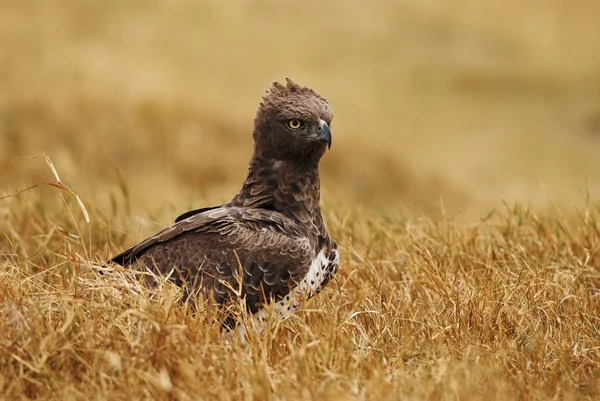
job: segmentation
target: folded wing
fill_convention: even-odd
[[[114,257],[113,262],[141,270],[148,269],[158,274],[167,275],[173,270],[172,279],[179,285],[185,285],[190,290],[200,290],[220,304],[225,303],[234,297],[236,293],[246,298],[247,305],[253,313],[259,310],[262,303],[271,299],[279,300],[285,297],[307,272],[315,254],[303,228],[280,213],[259,209],[246,209],[227,207],[206,210],[193,215],[180,221]]]

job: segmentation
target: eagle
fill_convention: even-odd
[[[169,277],[176,284],[185,288],[188,296],[201,293],[219,306],[224,306],[241,298],[250,312],[255,315],[265,314],[265,305],[272,303],[275,311],[285,320],[296,312],[303,301],[314,296],[336,275],[339,264],[339,254],[337,245],[328,232],[321,213],[319,163],[326,150],[331,148],[332,136],[330,128],[333,116],[330,104],[315,91],[286,78],[286,84],[275,82],[267,89],[257,109],[253,129],[254,148],[247,176],[239,192],[228,202],[222,205],[188,211],[177,218],[174,224],[117,255],[110,260],[120,265]]]

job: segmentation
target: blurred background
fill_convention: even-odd
[[[599,1],[438,0],[293,2],[269,1],[126,0],[82,1],[34,0],[0,1],[0,196],[53,178],[40,153],[45,152],[52,160],[64,180],[76,189],[85,204],[108,215],[115,210],[168,222],[185,209],[228,201],[243,182],[252,150],[251,130],[254,113],[264,89],[273,81],[290,77],[319,91],[334,106],[333,146],[322,162],[325,205],[354,205],[379,213],[414,213],[430,215],[484,216],[493,206],[517,200],[541,207],[584,207],[587,192],[597,198],[600,188],[600,7]],[[18,202],[14,197],[1,202]]]

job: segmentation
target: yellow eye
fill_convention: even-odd
[[[293,120],[289,120],[287,124],[291,129],[297,129],[301,127],[302,126],[302,122],[300,120],[296,119],[291,119]]]

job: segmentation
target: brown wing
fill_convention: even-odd
[[[217,209],[194,215],[171,226],[113,258],[113,262],[139,269],[147,269],[163,275],[175,270],[171,277],[178,284],[203,291],[206,296],[212,296],[217,303],[224,303],[231,299],[235,292],[240,290],[241,296],[245,297],[250,310],[256,313],[262,303],[271,298],[278,300],[288,294],[292,286],[306,274],[314,257],[314,252],[301,227],[280,213],[258,209],[247,209],[231,207]]]

